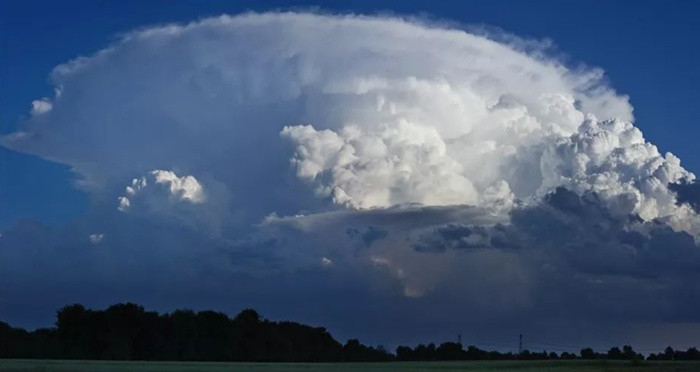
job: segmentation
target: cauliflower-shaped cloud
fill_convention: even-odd
[[[145,216],[168,218],[176,220],[192,227],[209,229],[218,233],[223,220],[227,216],[226,205],[228,198],[224,187],[211,180],[215,198],[211,199],[202,184],[193,175],[178,176],[175,172],[166,170],[152,170],[145,176],[132,179],[131,183],[124,188],[124,195],[117,197],[118,203],[117,209],[122,212]]]
[[[579,127],[578,132],[568,137],[560,138],[546,147],[541,159],[540,164],[543,180],[539,191],[544,194],[560,186],[582,193],[590,191],[597,193],[612,211],[619,215],[635,214],[648,221],[657,218],[685,216],[689,212],[687,207],[676,205],[676,195],[668,185],[695,180],[695,176],[681,167],[679,159],[670,153],[660,154],[656,146],[645,141],[640,130],[636,128],[630,123],[615,119],[602,121],[590,117]]]
[[[341,135],[329,130],[317,131],[311,126],[284,127],[282,134],[298,144],[293,162],[296,166],[298,176],[318,183],[318,194],[332,197],[334,202],[356,208],[383,207],[406,203],[417,203],[432,205],[474,204],[477,200],[477,194],[468,178],[464,176],[462,167],[446,153],[446,145],[434,129],[416,126],[406,122],[400,122],[395,125],[381,127],[376,133],[365,133],[359,128],[351,126],[342,128]]]
[[[165,194],[170,201],[177,202],[186,202],[192,204],[200,204],[206,202],[206,197],[203,188],[196,178],[190,175],[179,177],[172,171],[160,170],[149,171],[149,177],[134,178],[130,185],[125,188],[126,196],[119,196],[119,211],[127,211],[131,205],[130,197],[137,197],[141,194],[149,191],[149,179],[152,184],[150,189],[162,186],[159,190],[165,190]]]

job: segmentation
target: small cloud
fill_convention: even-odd
[[[100,243],[103,239],[104,238],[104,234],[90,234],[89,236],[89,240],[92,244],[96,244]]]
[[[333,266],[333,261],[326,257],[322,257],[321,259],[321,263],[322,267],[327,268],[329,268]]]
[[[126,212],[130,207],[131,204],[129,199],[126,197],[122,196],[118,198],[119,202],[118,210],[122,212]]]
[[[41,99],[32,101],[32,105],[31,114],[34,115],[38,115],[51,111],[53,107],[53,105],[49,99],[50,98],[43,98]]]

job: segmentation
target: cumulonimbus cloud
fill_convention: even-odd
[[[430,295],[459,298],[466,308],[530,309],[556,302],[541,291],[554,285],[587,290],[593,304],[595,289],[604,286],[610,295],[631,288],[617,278],[665,278],[667,283],[688,283],[691,274],[663,251],[659,237],[673,239],[676,253],[695,258],[700,224],[689,189],[695,178],[672,153],[662,154],[636,129],[629,99],[608,86],[600,68],[570,68],[542,50],[532,54],[517,45],[454,29],[398,18],[288,12],[221,16],[187,24],[145,28],[127,34],[106,49],[56,67],[50,76],[57,95],[32,102],[32,115],[20,124],[17,132],[1,137],[4,146],[72,166],[83,189],[94,197],[94,212],[123,210],[109,221],[129,221],[134,218],[173,222],[188,232],[170,228],[169,234],[186,236],[190,245],[207,245],[231,255],[236,270],[315,270],[394,291],[415,300]],[[118,243],[121,231],[98,226],[108,238],[100,243],[101,252]],[[543,225],[557,225],[561,233],[548,237]],[[639,299],[650,292],[637,288],[630,292]],[[607,241],[591,240],[590,236],[608,236]],[[671,275],[675,264],[683,274]],[[683,299],[669,295],[669,304]]]
[[[389,171],[385,185],[365,185],[397,197],[377,201],[357,200],[360,205],[384,205],[396,202],[424,202],[435,205],[474,201],[474,195],[432,196],[420,187],[420,175],[429,167],[441,177],[466,177],[453,186],[469,188],[469,179],[480,190],[506,177],[519,198],[527,194],[538,180],[514,181],[518,177],[502,175],[503,159],[522,155],[513,151],[520,147],[541,145],[547,138],[573,134],[586,114],[632,120],[632,110],[626,99],[605,85],[598,70],[571,70],[556,61],[534,57],[509,46],[459,30],[437,28],[392,18],[281,13],[217,17],[189,24],[145,29],[128,34],[111,47],[55,68],[51,76],[58,92],[52,100],[42,99],[41,107],[53,107],[25,121],[18,132],[4,137],[3,145],[72,165],[89,191],[105,187],[117,178],[130,179],[153,169],[169,169],[175,166],[190,174],[208,172],[228,185],[244,183],[239,171],[250,171],[249,164],[268,167],[290,157],[277,135],[284,127],[302,123],[354,137],[359,164],[351,163],[353,169],[368,167],[356,181],[364,183]],[[299,158],[306,167],[311,159]]]

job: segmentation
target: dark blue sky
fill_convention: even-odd
[[[54,66],[81,55],[87,55],[102,48],[119,34],[146,25],[188,21],[217,14],[278,9],[317,9],[330,12],[377,13],[420,15],[439,20],[445,19],[466,24],[495,26],[522,37],[538,39],[550,38],[573,62],[604,68],[613,88],[630,96],[638,126],[649,141],[657,145],[662,152],[671,151],[682,159],[684,166],[691,171],[700,171],[700,156],[697,150],[697,139],[700,134],[700,112],[698,108],[700,77],[698,66],[700,31],[700,2],[690,1],[446,1],[425,2],[403,1],[386,2],[358,1],[291,2],[287,1],[74,1],[7,0],[0,2],[0,116],[2,134],[13,132],[18,120],[27,115],[32,100],[53,93],[46,77]],[[0,229],[6,229],[19,219],[28,218],[51,224],[67,221],[81,214],[89,204],[86,196],[74,188],[72,175],[66,167],[0,147]]]

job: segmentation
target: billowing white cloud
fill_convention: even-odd
[[[329,130],[317,131],[311,126],[284,127],[282,134],[298,144],[293,161],[297,168],[297,175],[308,180],[320,180],[317,193],[322,196],[331,196],[335,203],[355,208],[386,207],[398,204],[415,203],[434,205],[476,204],[477,194],[468,178],[464,176],[462,167],[446,153],[446,146],[434,128],[421,127],[405,122],[400,122],[392,126],[384,126],[372,133],[363,133],[358,127],[344,127],[340,135]],[[321,181],[327,173],[328,182]]]
[[[460,30],[427,25],[396,18],[355,16],[335,16],[300,13],[266,13],[210,18],[192,23],[140,29],[126,35],[106,49],[56,67],[50,76],[57,89],[50,111],[21,123],[19,132],[2,137],[3,145],[70,165],[79,176],[79,185],[92,194],[103,196],[134,177],[156,169],[176,169],[182,174],[205,175],[227,186],[236,197],[230,201],[241,226],[252,224],[273,211],[289,214],[323,205],[314,197],[330,197],[336,204],[354,208],[384,207],[406,203],[439,205],[495,203],[511,205],[510,195],[521,200],[535,194],[542,182],[539,161],[545,145],[576,133],[586,114],[632,120],[632,109],[626,98],[607,86],[599,69],[571,69],[542,53],[529,54],[514,46]],[[310,191],[286,175],[291,157],[302,180],[315,183]],[[503,194],[494,200],[495,190]]]
[[[52,109],[52,105],[51,101],[47,98],[43,98],[41,99],[32,101],[32,105],[31,114],[34,115],[39,115],[48,112]]]
[[[582,193],[589,191],[597,193],[614,213],[621,215],[635,214],[648,221],[657,218],[670,218],[670,222],[677,228],[697,232],[698,221],[688,207],[676,205],[676,193],[670,189],[668,185],[694,180],[695,176],[681,167],[679,159],[670,153],[660,154],[656,146],[645,141],[640,130],[634,127],[631,123],[618,120],[600,121],[590,117],[578,128],[578,132],[568,137],[561,138],[548,145],[543,154],[540,162],[543,179],[540,191],[543,195],[560,186]],[[678,217],[694,219],[686,222],[696,224],[694,229],[678,220]]]
[[[166,170],[154,170],[141,177],[132,179],[131,183],[124,188],[124,194],[117,198],[118,203],[117,208],[120,212],[131,213],[158,218],[172,218],[196,228],[206,228],[218,234],[224,219],[228,216],[227,208],[228,196],[225,187],[212,180],[210,185],[213,192],[213,198],[208,195],[203,185],[192,175],[178,176],[175,172]]]
[[[160,170],[149,171],[149,177],[136,178],[132,180],[131,185],[125,187],[126,196],[119,197],[119,210],[125,210],[131,206],[129,197],[136,197],[145,192],[149,186],[149,179],[152,184],[150,188],[162,186],[159,190],[163,190],[170,201],[177,202],[185,202],[193,204],[201,204],[206,200],[206,196],[202,187],[195,177],[190,175],[179,177],[172,171]]]

